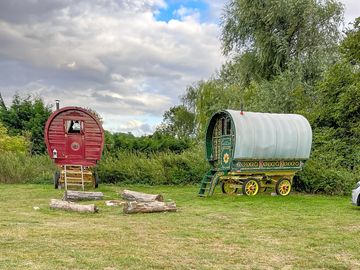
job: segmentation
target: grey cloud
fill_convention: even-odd
[[[83,0],[53,1],[28,0],[24,1],[0,1],[0,91],[6,100],[10,100],[15,90],[24,94],[31,92],[44,97],[45,101],[52,103],[54,99],[60,98],[63,106],[72,105],[90,107],[111,117],[148,115],[155,119],[159,119],[165,110],[178,101],[178,96],[184,92],[186,86],[197,80],[208,77],[222,61],[217,38],[217,26],[210,23],[172,21],[168,23],[156,21],[152,15],[155,10],[165,5],[162,0],[120,1],[105,0],[87,1]],[[144,126],[141,130],[150,131]],[[11,13],[11,18],[4,13]]]
[[[11,23],[22,23],[32,21],[46,20],[50,18],[55,12],[66,7],[72,1],[64,0],[54,0],[50,1],[42,0],[10,0],[12,1],[4,0],[0,0],[0,20],[7,21]]]

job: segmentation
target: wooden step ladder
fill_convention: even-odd
[[[219,177],[216,173],[218,172],[214,170],[209,170],[204,176],[201,182],[200,187],[198,194],[198,196],[203,197],[209,196],[213,195],[214,191],[219,179]]]
[[[68,187],[81,187],[82,191],[86,190],[85,189],[84,178],[84,169],[82,165],[64,165],[64,179],[65,193],[68,189]],[[79,168],[79,170],[74,170],[75,168]],[[80,175],[79,177],[79,173],[80,171]]]

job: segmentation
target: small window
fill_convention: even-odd
[[[222,129],[221,135],[226,135],[225,130],[226,132],[225,123],[225,119],[223,118],[221,118],[221,131]]]
[[[66,133],[71,134],[82,133],[83,127],[83,122],[79,120],[67,120],[65,123]]]
[[[226,120],[226,135],[231,135],[231,120],[232,119],[228,118]]]

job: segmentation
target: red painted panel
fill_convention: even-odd
[[[70,164],[89,166],[94,166],[101,157],[104,144],[104,132],[100,122],[88,111],[82,108],[76,107],[66,107],[54,112],[49,118],[45,127],[45,140],[47,147],[48,154],[53,158],[53,152],[55,148],[57,152],[57,158],[54,159],[55,163],[59,165]],[[82,122],[83,127],[80,133],[69,133],[65,130],[70,126],[70,120],[74,120],[71,124],[76,121]]]

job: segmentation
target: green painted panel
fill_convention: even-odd
[[[222,137],[222,146],[232,146],[232,141],[230,136],[228,137]]]
[[[232,161],[231,154],[231,148],[229,147],[224,147],[222,148],[221,157],[221,161],[222,169],[226,170],[230,169],[231,165],[231,159]]]
[[[242,161],[236,160],[233,165],[233,169],[236,170],[246,171],[253,170],[300,170],[303,166],[303,161],[295,160],[240,160]]]

